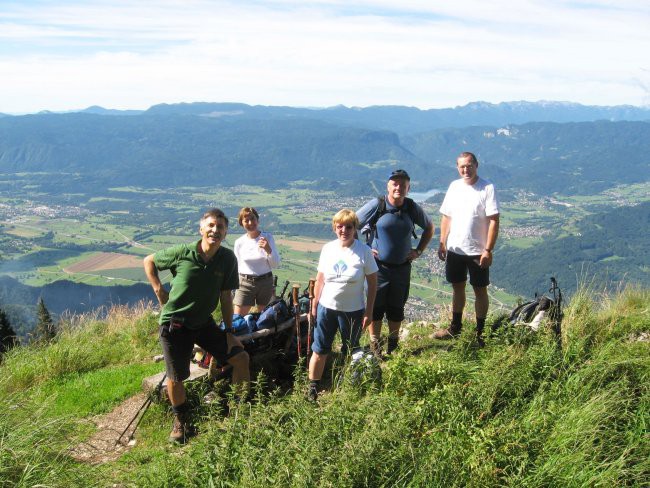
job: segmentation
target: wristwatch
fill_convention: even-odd
[[[227,334],[233,334],[234,332],[233,328],[231,327],[226,327],[222,330]]]
[[[416,252],[418,256],[422,256],[421,255],[423,251],[418,248],[415,248],[415,252]]]

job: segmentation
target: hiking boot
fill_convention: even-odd
[[[370,343],[370,351],[373,355],[379,361],[383,361],[384,359],[382,352],[382,346],[380,342],[375,340],[371,340]]]
[[[186,418],[186,415],[182,414],[176,414],[174,417],[173,426],[172,430],[169,436],[169,442],[172,442],[180,444],[184,444],[189,438],[195,434],[194,428],[190,425]]]
[[[449,328],[438,330],[433,334],[433,338],[437,339],[446,340],[452,339],[457,337],[460,335],[462,326],[452,323]]]
[[[479,348],[481,348],[485,347],[485,342],[482,336],[482,334],[477,334],[476,339],[477,344]]]
[[[387,348],[386,355],[391,355],[398,347],[399,339],[400,338],[396,337],[389,336],[387,342]]]
[[[318,398],[318,389],[317,385],[314,384],[310,384],[308,388],[307,395],[307,399],[312,402],[316,402]]]

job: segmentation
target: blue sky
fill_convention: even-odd
[[[93,105],[119,109],[143,109],[155,104],[200,101],[227,101],[254,104],[322,107],[343,104],[348,106],[407,105],[424,109],[457,106],[473,101],[556,100],[598,105],[650,105],[650,3],[646,0],[555,1],[551,0],[490,1],[462,0],[448,1],[392,0],[253,1],[163,0],[153,1],[1,0],[0,5],[0,112],[11,113],[78,109]]]

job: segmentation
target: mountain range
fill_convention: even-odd
[[[650,149],[650,121],[516,122],[530,118],[561,120],[603,116],[650,119],[650,110],[636,107],[587,107],[571,104],[521,102],[495,105],[478,103],[456,108],[424,111],[407,107],[390,107],[310,109],[203,103],[154,106],[143,112],[126,114],[94,107],[82,112],[59,114],[52,113],[0,118],[0,173],[41,172],[74,175],[74,185],[91,183],[98,188],[125,184],[146,187],[205,184],[206,178],[214,185],[232,185],[244,182],[273,188],[282,187],[287,181],[307,180],[340,187],[340,192],[353,194],[368,188],[368,181],[384,182],[387,170],[405,166],[412,173],[414,189],[442,188],[455,176],[454,161],[460,150],[475,151],[483,165],[480,173],[504,188],[515,187],[546,194],[557,192],[584,193],[638,180],[638,175],[648,171],[648,161],[637,157]],[[467,127],[448,127],[452,120]],[[67,180],[55,178],[63,190]]]

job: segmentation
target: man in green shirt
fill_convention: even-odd
[[[160,339],[166,364],[167,390],[175,417],[170,441],[184,443],[191,430],[187,421],[189,408],[183,383],[190,373],[189,369],[194,343],[210,353],[218,363],[232,365],[232,384],[246,384],[250,379],[249,358],[241,343],[231,332],[233,309],[231,290],[239,288],[237,259],[231,250],[221,246],[228,229],[228,219],[220,209],[215,208],[205,212],[200,221],[201,240],[195,243],[178,245],[154,253],[144,259],[145,272],[160,303],[163,307],[160,316]],[[170,293],[163,287],[157,272],[169,269],[173,276]],[[226,332],[219,329],[211,316],[220,301]]]

